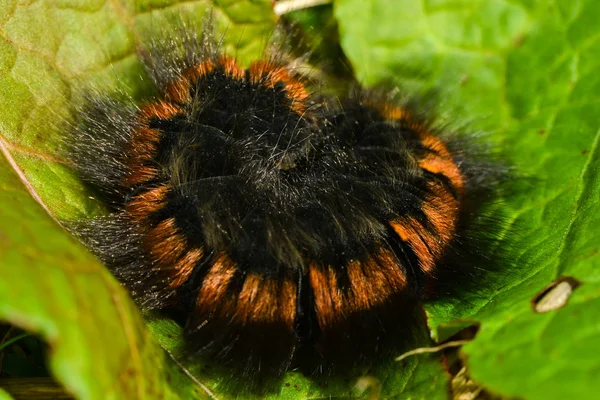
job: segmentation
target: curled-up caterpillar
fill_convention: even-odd
[[[339,99],[312,92],[310,82],[277,55],[243,68],[234,58],[220,54],[204,41],[183,47],[183,56],[172,59],[155,52],[144,60],[159,94],[154,100],[139,104],[101,94],[89,95],[79,112],[71,137],[71,155],[83,180],[95,190],[111,209],[111,214],[76,223],[75,231],[123,283],[143,310],[171,310],[185,317],[181,320],[191,352],[237,369],[251,377],[259,375],[277,377],[293,365],[307,363],[309,370],[335,371],[338,366],[357,365],[388,355],[421,315],[420,301],[436,290],[436,276],[449,252],[460,246],[461,229],[483,199],[477,185],[484,179],[470,161],[467,152],[418,112],[418,105],[407,106],[381,94],[358,90]]]

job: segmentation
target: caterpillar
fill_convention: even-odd
[[[268,56],[244,68],[233,57],[222,54],[209,40],[188,36],[178,58],[159,48],[142,58],[158,94],[153,100],[142,103],[104,93],[90,93],[78,109],[69,138],[69,154],[80,176],[110,209],[110,214],[74,223],[73,230],[129,290],[142,310],[171,310],[181,321],[191,353],[213,359],[249,377],[277,377],[296,364],[308,365],[310,370],[334,372],[339,367],[365,364],[385,356],[411,331],[413,322],[422,317],[421,302],[437,291],[439,277],[456,251],[467,245],[463,232],[481,205],[493,197],[483,182],[492,179],[476,158],[471,159],[465,143],[437,126],[418,101],[406,102],[379,90],[354,89],[339,97],[313,90],[314,84],[280,55]]]

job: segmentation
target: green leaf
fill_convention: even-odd
[[[464,348],[472,376],[486,387],[501,394],[529,399],[595,398],[600,387],[598,378],[600,344],[600,276],[597,272],[600,263],[597,238],[600,231],[600,158],[598,153],[600,102],[597,95],[600,89],[600,26],[597,22],[600,4],[593,0],[517,1],[437,0],[390,2],[382,1],[336,0],[335,11],[340,27],[342,45],[360,80],[369,86],[391,81],[416,93],[435,87],[441,94],[440,114],[444,117],[472,122],[474,129],[488,129],[492,141],[502,148],[508,160],[529,183],[528,188],[506,199],[503,212],[508,215],[509,227],[498,240],[498,246],[515,245],[505,271],[476,293],[467,293],[464,298],[434,303],[427,307],[432,328],[457,318],[468,318],[480,321],[481,329],[475,340]],[[552,281],[562,276],[571,276],[582,282],[564,308],[547,313],[535,313],[530,303],[536,294]]]
[[[164,357],[160,348],[143,329],[141,317],[125,292],[109,273],[84,249],[64,232],[33,199],[20,178],[3,157],[0,161],[0,275],[0,318],[29,331],[39,334],[51,347],[52,356],[49,363],[56,377],[69,392],[82,399],[100,399],[112,395],[116,398],[155,397],[176,398],[166,383],[167,368],[162,367]],[[0,142],[2,150],[6,151],[5,142]]]
[[[13,399],[10,395],[0,388],[0,400],[13,400]]]

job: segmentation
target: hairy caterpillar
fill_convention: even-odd
[[[292,366],[301,364],[318,371],[365,364],[389,354],[421,316],[420,302],[437,291],[437,277],[453,254],[468,245],[462,232],[490,193],[481,183],[492,178],[451,133],[442,130],[413,102],[399,101],[378,91],[357,89],[340,97],[313,92],[311,82],[277,54],[243,68],[234,58],[220,54],[216,45],[192,35],[183,40],[182,53],[175,57],[160,46],[144,58],[147,71],[159,93],[155,100],[141,104],[104,94],[91,94],[80,108],[70,139],[70,152],[80,174],[111,208],[111,214],[75,224],[74,230],[126,286],[144,310],[172,310],[180,317],[192,353],[212,358],[251,377],[277,377]]]

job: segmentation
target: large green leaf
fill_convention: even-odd
[[[391,81],[417,92],[435,87],[441,94],[440,113],[489,131],[491,140],[498,144],[530,186],[505,200],[505,212],[509,217],[509,225],[499,240],[500,247],[513,243],[514,250],[504,272],[496,275],[489,285],[462,299],[448,299],[430,305],[428,309],[432,328],[456,318],[470,318],[481,322],[481,329],[475,341],[464,348],[472,376],[487,387],[499,393],[531,399],[596,398],[600,385],[600,324],[600,280],[597,236],[600,232],[600,158],[598,153],[600,102],[600,26],[597,22],[600,4],[594,0],[516,1],[455,0],[391,1],[336,0],[336,16],[340,25],[342,45],[353,64],[359,80],[368,85]],[[536,293],[560,276],[572,276],[583,283],[564,308],[548,313],[535,313],[529,303]]]
[[[122,288],[102,266],[84,249],[64,232],[34,200],[18,175],[3,157],[0,162],[0,269],[0,318],[40,335],[50,346],[52,354],[50,365],[56,377],[68,391],[82,399],[163,397],[176,398],[174,392],[166,382],[170,373],[183,384],[176,392],[185,393],[195,389],[190,383],[177,377],[178,370],[168,371],[168,365],[163,366],[164,355],[158,345],[143,328],[141,317]],[[6,151],[5,142],[0,142],[1,150]]]

